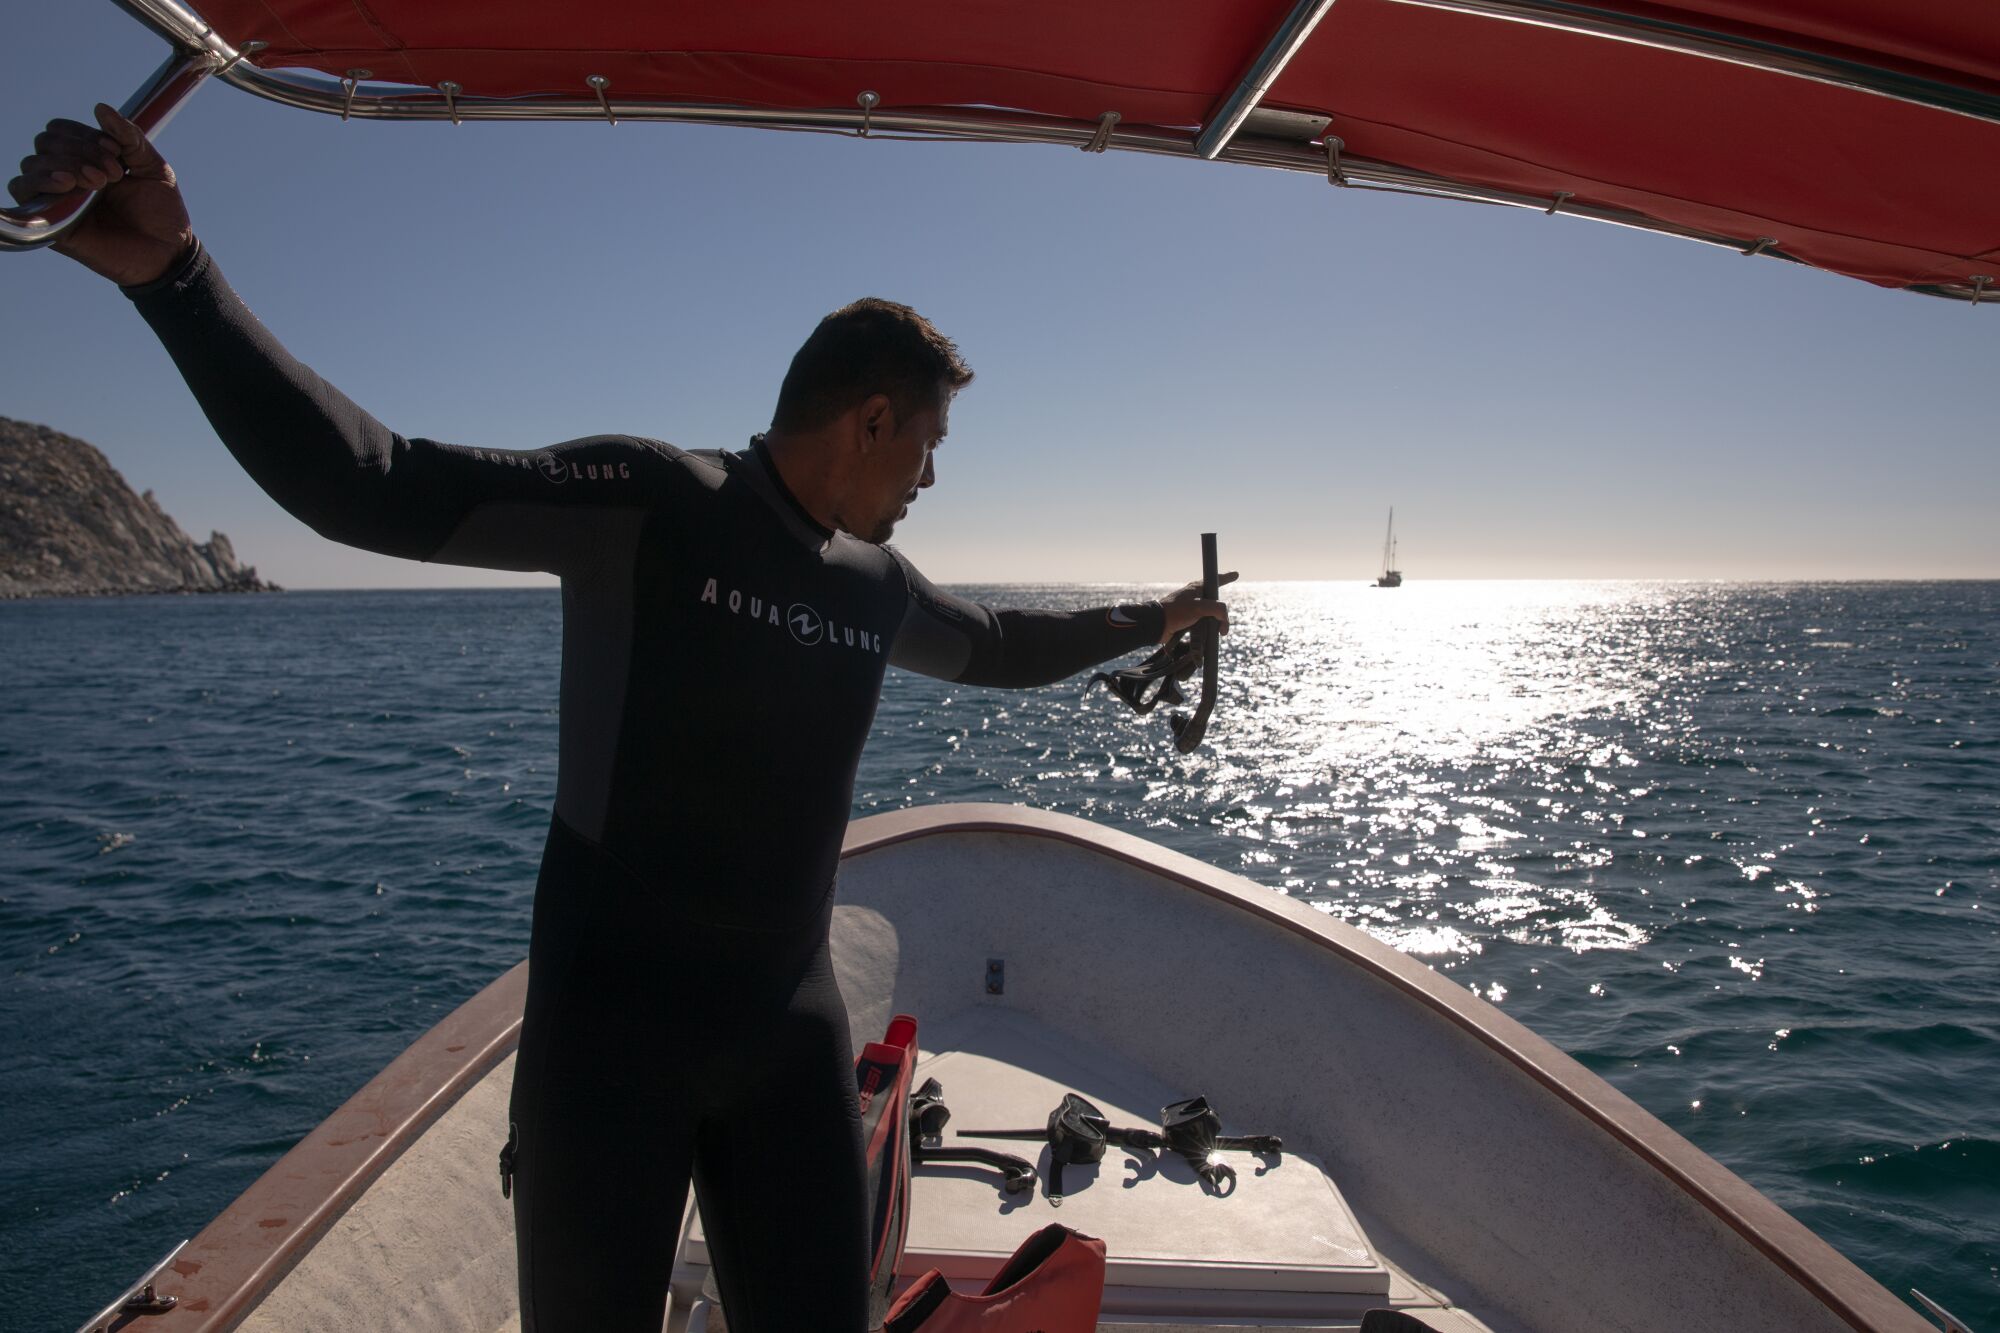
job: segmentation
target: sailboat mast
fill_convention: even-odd
[[[1390,508],[1383,554],[1383,570],[1385,574],[1394,568],[1393,561],[1393,507]]]

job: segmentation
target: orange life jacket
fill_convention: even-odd
[[[954,1292],[937,1269],[930,1270],[903,1293],[889,1311],[882,1333],[1095,1333],[1106,1272],[1104,1242],[1053,1223],[1027,1238],[979,1296]]]

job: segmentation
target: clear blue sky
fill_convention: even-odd
[[[898,544],[939,580],[1176,580],[1190,575],[1198,530],[1219,530],[1226,561],[1250,579],[1366,579],[1392,503],[1410,577],[2000,577],[2000,449],[1995,448],[2000,306],[1976,309],[1572,218],[1350,191],[1298,174],[1051,147],[910,144],[662,125],[375,125],[287,110],[216,84],[200,93],[162,135],[205,239],[248,302],[303,357],[401,433],[523,449],[595,431],[627,431],[694,447],[736,447],[765,423],[788,357],[822,313],[865,293],[910,302],[956,339],[980,378],[959,400],[935,488],[912,510]],[[325,543],[263,498],[216,442],[163,354],[116,291],[54,255],[0,256],[0,412],[87,438],[200,539],[219,528],[267,575],[296,588],[523,581],[373,557]],[[45,118],[121,100],[162,54],[157,41],[105,2],[14,13],[0,58],[0,120],[9,168]]]

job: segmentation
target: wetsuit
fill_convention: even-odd
[[[557,805],[536,888],[526,1012],[512,1094],[512,1161],[524,1329],[658,1329],[691,1171],[732,1330],[859,1332],[865,1327],[863,1182],[848,1025],[827,952],[833,886],[858,761],[889,664],[964,683],[1018,687],[1046,683],[1159,640],[1164,613],[1154,604],[1063,613],[992,609],[938,591],[894,550],[822,528],[789,493],[764,449],[702,454],[627,436],[597,436],[524,453],[398,437],[284,351],[199,250],[172,275],[129,292],[176,362],[223,442],[270,496],[326,538],[415,560],[559,574],[564,608]]]

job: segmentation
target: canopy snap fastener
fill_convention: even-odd
[[[233,55],[216,69],[216,75],[225,74],[243,60],[254,56],[267,48],[269,43],[259,40],[253,40],[246,43]]]
[[[1113,111],[1107,111],[1100,116],[1095,132],[1089,142],[1082,146],[1082,151],[1093,153],[1104,153],[1108,148],[1112,131],[1122,118],[1120,113]]]
[[[1749,246],[1741,251],[1745,257],[1754,256],[1762,253],[1776,244],[1776,239],[1771,237],[1759,237]]]
[[[587,77],[585,81],[594,91],[608,123],[614,125],[618,123],[609,103],[607,93],[609,82],[608,78],[600,74],[594,74]]]
[[[872,90],[865,90],[858,95],[856,100],[863,112],[863,119],[860,131],[861,137],[868,137],[871,129],[872,110],[880,104],[879,94]]]
[[[1567,202],[1574,197],[1574,192],[1568,191],[1556,191],[1553,195],[1552,202],[1545,211],[1545,215],[1553,215],[1562,209]]]
[[[1327,155],[1327,174],[1329,183],[1343,188],[1350,185],[1342,164],[1342,154],[1345,148],[1344,139],[1329,134],[1324,141]]]
[[[437,85],[439,91],[443,94],[452,123],[456,126],[462,122],[456,108],[456,99],[463,91],[462,86],[454,81],[446,80]]]
[[[343,123],[349,119],[355,94],[360,82],[373,76],[371,70],[358,68],[348,70],[342,80],[344,95],[341,117]]]

